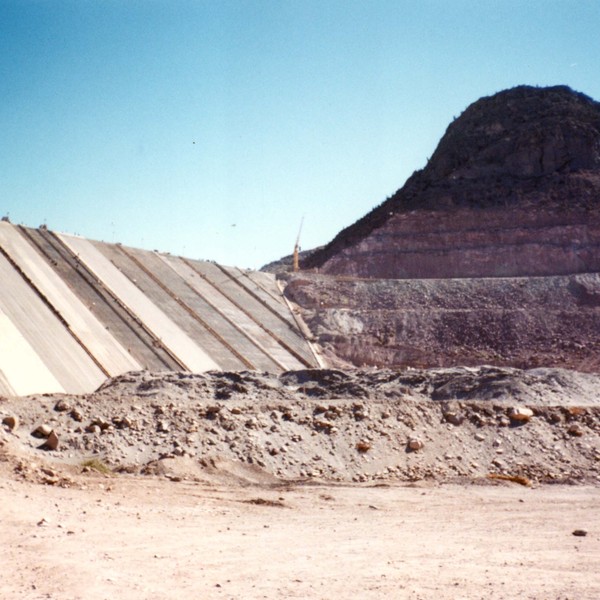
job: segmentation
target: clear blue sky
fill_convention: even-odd
[[[123,0],[0,0],[0,212],[12,221],[129,245],[254,268],[291,252],[303,214],[302,248],[319,246],[399,189],[414,170],[422,168],[451,120],[476,99],[519,84],[544,85],[565,84],[600,100],[600,1],[596,0],[394,0],[145,1]]]

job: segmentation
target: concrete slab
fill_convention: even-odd
[[[13,261],[53,307],[66,323],[77,339],[101,366],[108,377],[132,370],[140,370],[143,366],[134,359],[94,316],[28,241],[20,235],[17,229],[8,223],[0,223],[0,244],[10,256]]]
[[[278,287],[274,275],[268,273],[264,273],[242,269],[235,267],[226,267],[233,277],[235,277],[239,284],[247,288],[252,293],[256,295],[283,319],[293,327],[297,326],[296,325],[287,305],[283,299],[281,291]]]
[[[17,395],[13,388],[11,387],[2,370],[0,368],[0,396],[8,397]]]
[[[61,241],[74,252],[97,277],[132,311],[170,352],[177,357],[183,367],[193,372],[200,372],[213,369],[220,369],[219,365],[129,279],[120,271],[88,240],[64,234],[57,234]]]
[[[223,339],[223,328],[216,320],[217,314],[205,303],[201,302],[180,277],[171,269],[153,252],[97,242],[92,243],[126,276],[135,283],[137,287],[223,369],[228,370],[255,369],[254,365],[246,360],[235,339]]]
[[[287,351],[270,332],[264,329],[207,280],[202,277],[180,258],[169,256],[160,256],[164,261],[185,280],[186,284],[191,288],[207,303],[235,328],[237,344],[240,344],[244,337],[248,339],[252,345],[246,352],[249,359],[255,363],[257,368],[270,371],[286,370],[304,368],[303,364]]]
[[[84,393],[95,389],[107,378],[85,351],[75,340],[57,317],[21,276],[4,255],[0,255],[0,308],[46,366],[64,390],[74,393]],[[32,372],[32,378],[37,377],[37,372]]]
[[[125,306],[98,280],[51,231],[19,228],[22,233],[48,261],[58,275],[111,334],[144,369],[155,371],[176,370],[181,367],[176,360],[158,345],[154,343],[154,338]]]
[[[267,301],[254,291],[239,283],[238,279],[245,276],[230,269],[206,262],[200,261],[187,261],[190,265],[205,277],[218,289],[238,306],[242,306],[247,314],[256,322],[276,336],[306,367],[316,366],[315,359],[306,341],[299,331],[286,305],[281,309],[274,310],[270,303],[274,300]],[[280,315],[285,310],[285,316]]]
[[[14,325],[5,313],[0,310],[0,364],[2,368],[0,376],[0,393],[7,395],[28,395],[38,393],[59,393],[65,391],[38,355]]]

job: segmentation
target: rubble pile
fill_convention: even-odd
[[[165,475],[177,479],[203,478],[205,472],[232,465],[279,480],[303,479],[351,482],[442,480],[497,477],[520,478],[522,482],[600,482],[600,376],[558,369],[465,368],[359,371],[347,372],[333,369],[290,371],[278,376],[259,372],[160,373],[136,372],[110,379],[92,395],[48,395],[0,400],[1,443],[5,462],[9,451],[19,458],[13,469],[24,476],[35,474],[42,483],[65,483],[58,472],[37,464],[42,459],[83,469],[102,465],[115,472]]]

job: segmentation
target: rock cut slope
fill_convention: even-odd
[[[412,175],[401,189],[367,215],[340,233],[332,242],[303,261],[303,269],[318,269],[323,273],[375,278],[433,278],[562,275],[600,270],[600,103],[565,86],[542,88],[520,86],[476,101],[450,125],[426,167]]]

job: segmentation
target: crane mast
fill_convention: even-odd
[[[293,272],[299,272],[299,265],[300,237],[304,219],[303,215],[300,225],[293,253]]]

